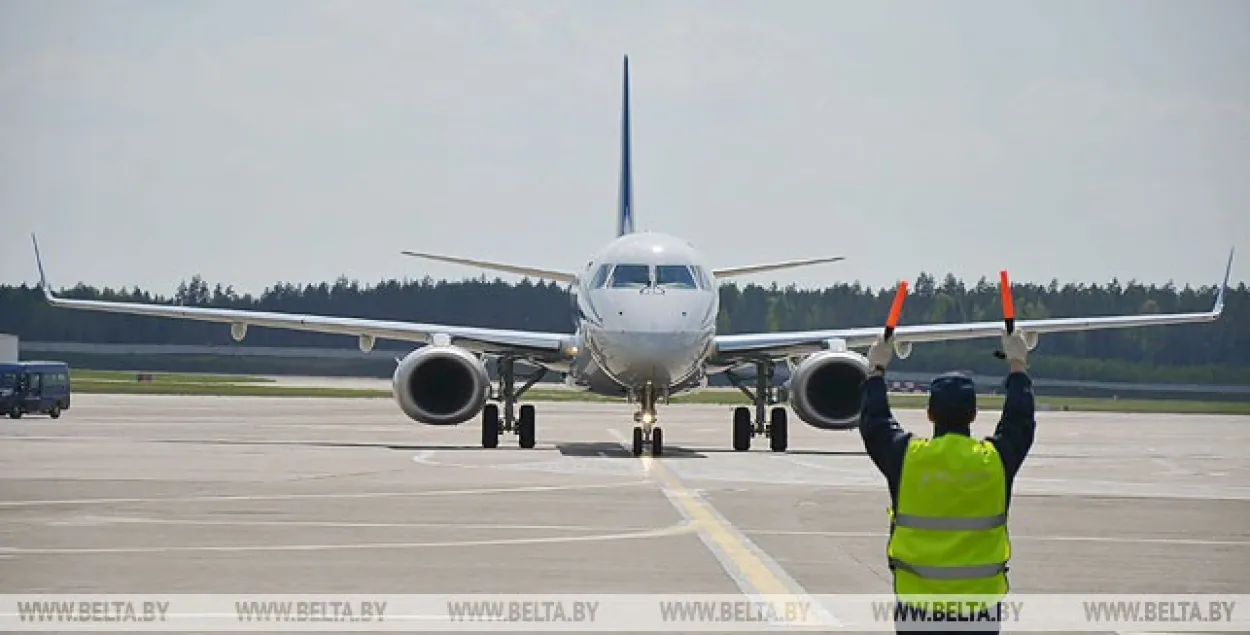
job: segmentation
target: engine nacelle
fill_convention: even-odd
[[[870,369],[867,357],[852,351],[822,351],[808,356],[792,372],[790,386],[790,404],[795,413],[804,423],[820,429],[846,430],[858,428],[862,403],[862,387]]]
[[[452,345],[428,345],[410,353],[398,365],[393,376],[393,394],[402,411],[414,421],[432,425],[458,425],[477,415],[485,405],[491,386],[489,376],[483,362],[470,352]]]

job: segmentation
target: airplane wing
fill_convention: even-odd
[[[882,333],[883,326],[792,332],[758,333],[717,336],[715,358],[724,361],[789,357],[822,350],[829,340],[842,340],[850,348],[870,346]],[[1015,328],[1030,338],[1043,334],[1209,322],[1217,320],[1222,315],[1233,255],[1231,249],[1226,271],[1213,308],[1208,312],[1040,319],[1034,320],[1014,320]],[[892,337],[898,347],[918,343],[1000,337],[1005,324],[999,320],[990,322],[897,326]]]
[[[777,270],[789,269],[818,264],[837,262],[846,259],[842,257],[824,257],[754,265],[714,269],[712,273],[715,278],[721,279]]]
[[[570,355],[575,351],[575,336],[567,334],[508,330],[355,318],[201,307],[70,299],[55,297],[47,281],[37,242],[32,235],[40,278],[40,285],[46,299],[53,306],[83,310],[183,319],[251,326],[357,336],[363,340],[376,338],[428,343],[436,342],[454,344],[479,353],[498,354],[512,353],[539,359],[554,359]]]
[[[405,251],[400,252],[405,255],[436,261],[470,266],[527,276],[567,283],[574,283],[577,278],[575,274],[559,271],[480,260],[470,259],[420,252]]]

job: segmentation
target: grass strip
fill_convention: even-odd
[[[281,397],[366,398],[392,398],[391,390],[350,388],[282,386],[259,383],[226,384],[214,376],[214,381],[206,382],[166,380],[149,382],[125,382],[97,379],[74,379],[73,392],[85,394],[136,394],[241,397],[266,396]],[[1061,410],[1095,412],[1200,414],[1231,414],[1250,415],[1250,402],[1231,402],[1148,399],[1108,399],[1065,397],[1049,397],[1039,394],[1037,401],[1039,411]],[[622,400],[571,390],[534,388],[525,394],[525,401],[546,402],[622,402]],[[673,398],[671,403],[723,405],[727,406],[750,405],[746,397],[737,391],[708,390]],[[891,406],[900,409],[920,409],[925,407],[928,398],[924,395],[891,395]],[[1002,396],[984,395],[979,398],[979,407],[985,412],[1002,408]]]
[[[72,382],[83,381],[137,383],[183,384],[188,383],[213,384],[252,384],[275,383],[274,379],[270,378],[239,375],[227,375],[187,373],[137,371],[122,371],[71,369],[70,373]],[[144,382],[139,382],[137,377],[141,374],[148,375],[151,379]]]

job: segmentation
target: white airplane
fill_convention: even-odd
[[[624,398],[636,405],[633,454],[663,454],[662,428],[656,425],[657,404],[673,395],[705,388],[708,374],[725,371],[752,400],[755,408],[739,407],[733,411],[732,445],[736,451],[748,450],[754,436],[767,436],[772,451],[786,451],[788,440],[787,413],[772,378],[778,363],[790,368],[790,405],[803,423],[825,430],[849,430],[858,427],[862,383],[870,369],[865,356],[851,349],[867,347],[883,333],[882,326],[805,331],[723,335],[716,332],[719,281],[732,277],[842,260],[836,256],[729,268],[712,268],[690,242],[662,233],[635,231],[632,192],[628,57],[624,61],[621,163],[616,238],[590,257],[579,271],[559,271],[417,252],[406,255],[571,283],[578,323],[574,333],[537,332],[242,310],[65,299],[56,297],[47,282],[36,238],[32,235],[42,290],[51,305],[68,308],[229,323],[234,340],[242,341],[249,325],[357,336],[361,350],[370,351],[378,338],[425,343],[399,360],[393,376],[393,393],[400,409],[414,421],[431,425],[457,425],[481,414],[482,447],[497,447],[502,432],[516,433],[521,448],[535,447],[535,406],[515,404],[549,370],[564,374],[569,387]],[[1040,334],[1214,321],[1221,315],[1232,261],[1232,252],[1212,311],[1198,313],[1022,320],[1013,323],[1033,349]],[[899,326],[892,332],[895,350],[900,359],[909,356],[913,343],[999,337],[1005,328],[1003,321]],[[755,390],[743,386],[732,371],[755,366]],[[538,369],[517,387],[516,361]],[[489,359],[498,365],[499,385],[493,387],[486,368]]]

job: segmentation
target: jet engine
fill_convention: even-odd
[[[806,357],[791,373],[790,390],[790,404],[796,415],[807,424],[817,428],[829,430],[857,429],[862,405],[862,385],[869,372],[869,363],[866,357],[854,351],[822,351]]]
[[[432,425],[458,425],[477,415],[486,403],[491,385],[488,373],[482,361],[472,353],[459,347],[448,345],[427,345],[410,353],[398,365],[393,376],[393,393],[402,411],[414,421]]]

